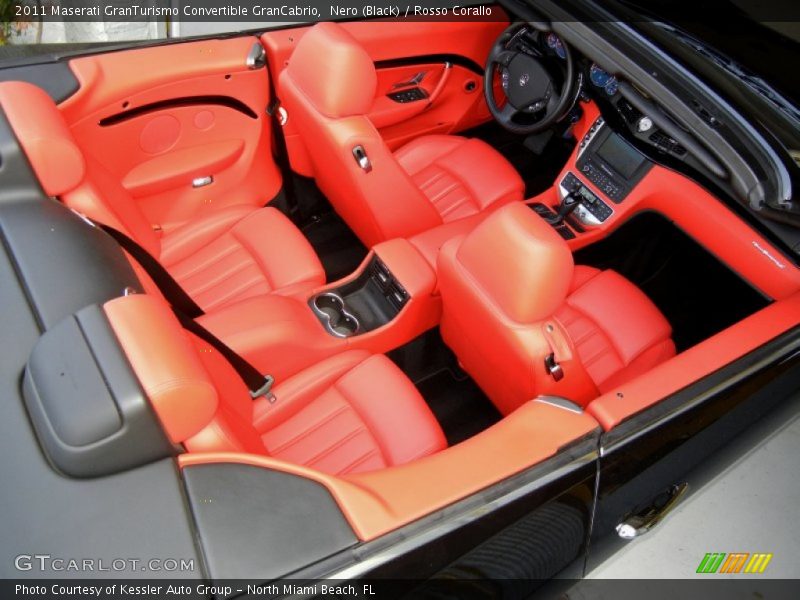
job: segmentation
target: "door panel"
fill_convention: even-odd
[[[252,70],[246,66],[246,56],[257,39],[250,37],[160,46],[98,55],[71,60],[70,66],[80,83],[79,90],[59,106],[82,148],[117,177],[134,197],[151,223],[168,229],[217,209],[235,204],[261,206],[277,194],[282,180],[270,154],[270,121],[263,112],[270,99],[265,68]],[[194,179],[213,178],[208,185],[193,187]]]
[[[482,76],[462,66],[442,63],[421,63],[398,67],[377,68],[378,86],[372,112],[368,115],[389,146],[393,150],[421,135],[438,133],[445,134],[465,129],[486,121],[490,116],[482,94]],[[399,103],[392,99],[388,94],[416,89],[424,90],[427,98],[406,103]],[[420,73],[425,74],[419,85],[395,87],[399,83],[407,82]]]
[[[482,94],[483,66],[492,43],[506,26],[507,22],[418,22],[356,21],[341,24],[365,49],[375,63],[378,75],[378,83],[374,104],[370,116],[389,147],[393,150],[420,135],[457,133],[491,119]],[[287,65],[292,52],[307,27],[267,32],[261,39],[267,51],[271,72],[277,81],[281,70]],[[293,170],[310,177],[313,172],[305,149],[299,138],[296,126],[290,115],[284,130]],[[398,103],[386,96],[394,91],[415,88],[423,89],[428,98],[408,103]],[[394,88],[395,84],[409,81],[421,71],[424,75],[419,84]],[[453,68],[445,69],[445,63],[450,63]]]

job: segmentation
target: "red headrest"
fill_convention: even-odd
[[[104,310],[124,352],[171,441],[175,443],[183,442],[201,431],[212,421],[218,406],[218,394],[194,347],[175,316],[163,302],[142,293],[113,299],[104,305]]]
[[[550,317],[566,298],[574,267],[572,255],[566,243],[554,229],[523,203],[512,203],[496,211],[465,238],[456,252],[456,259],[471,276],[474,282],[510,319],[519,323],[529,323]]]
[[[44,191],[51,196],[58,196],[71,190],[80,184],[84,177],[85,167],[83,156],[55,103],[45,91],[35,85],[24,82],[13,81],[0,83],[0,103]]]
[[[327,117],[340,118],[368,113],[373,103],[377,81],[377,77],[373,61],[367,53],[352,36],[339,26],[330,22],[320,22],[304,34],[290,58],[286,73],[317,109]]]

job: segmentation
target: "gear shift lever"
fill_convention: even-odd
[[[551,226],[559,226],[569,214],[577,207],[581,200],[570,190],[564,197],[558,207],[554,216],[545,219]]]

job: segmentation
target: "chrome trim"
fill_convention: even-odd
[[[210,176],[198,177],[192,180],[192,188],[198,188],[203,187],[211,184],[214,180],[213,176],[209,175]]]
[[[311,308],[320,319],[327,332],[338,338],[347,338],[358,334],[361,329],[360,320],[354,315],[346,310],[346,306],[342,297],[338,294],[334,292],[328,291],[316,295],[310,302]],[[355,325],[355,330],[351,333],[341,333],[335,330],[336,325],[333,321],[333,317],[323,310],[318,307],[317,302],[321,298],[328,298],[334,300],[338,306],[336,310],[342,314],[337,316],[337,321],[343,318],[350,319]]]
[[[578,405],[569,399],[559,396],[544,395],[534,398],[534,401],[539,403],[546,404],[577,414],[583,414],[583,409]]]
[[[372,168],[371,161],[367,155],[366,151],[362,145],[357,145],[351,150],[354,158],[361,169],[366,173],[371,172]]]
[[[255,70],[264,67],[266,64],[266,52],[260,42],[254,42],[249,51],[246,57],[246,65],[248,69]]]

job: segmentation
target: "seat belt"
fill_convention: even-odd
[[[184,329],[194,334],[212,346],[224,357],[247,387],[251,396],[254,400],[262,396],[272,403],[276,400],[271,391],[275,379],[270,375],[263,375],[260,371],[211,332],[194,320],[205,313],[172,276],[145,248],[127,235],[107,225],[82,217],[87,221],[107,233],[142,266],[166,299]]]
[[[272,119],[272,131],[275,148],[274,158],[283,180],[283,190],[290,219],[296,224],[300,217],[300,208],[295,186],[294,176],[291,167],[287,145],[283,130],[285,119],[281,119],[281,114],[286,114],[285,110],[281,111],[281,106],[271,74],[267,68],[266,75],[268,80],[270,99],[270,103],[265,112]]]
[[[125,234],[114,228],[90,219],[86,219],[94,226],[104,231],[108,234],[141,265],[173,308],[179,311],[190,319],[194,319],[205,314],[203,310],[185,291],[165,268],[144,248],[137,242]]]
[[[256,399],[263,396],[271,403],[275,401],[275,397],[271,390],[274,383],[274,377],[270,375],[264,375],[250,363],[207,329],[181,312],[173,306],[173,311],[181,324],[185,329],[211,345],[224,357],[248,388],[251,398]]]

